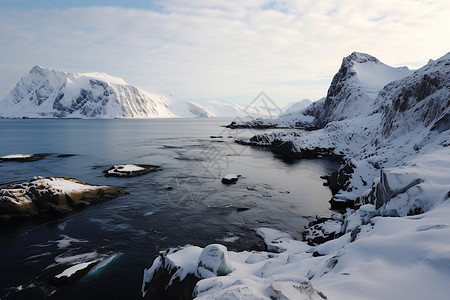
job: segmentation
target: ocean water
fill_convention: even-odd
[[[330,190],[322,185],[321,175],[329,174],[338,167],[337,163],[325,159],[286,161],[276,157],[268,149],[238,145],[233,142],[236,137],[250,136],[264,131],[226,129],[221,125],[229,124],[233,119],[210,119],[93,120],[16,120],[0,119],[0,155],[23,153],[54,153],[37,162],[0,162],[0,184],[30,179],[34,176],[72,176],[93,184],[125,186],[128,194],[103,203],[92,205],[58,219],[28,220],[14,226],[2,224],[0,231],[0,299],[139,299],[144,267],[149,267],[160,250],[187,244],[203,246],[212,243],[222,243],[232,250],[264,249],[263,242],[253,233],[256,227],[269,227],[283,230],[298,238],[310,218],[317,214],[330,215],[328,200],[331,196]],[[133,178],[106,178],[102,172],[113,165],[126,163],[151,164],[161,166],[160,171]],[[72,265],[95,259],[102,261],[83,278],[59,288],[49,284],[49,280]],[[220,177],[230,173],[242,175],[236,185],[223,185]],[[76,154],[70,157],[57,157],[57,154]]]

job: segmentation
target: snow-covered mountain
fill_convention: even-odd
[[[127,84],[123,79],[114,77],[104,73],[68,73],[35,66],[18,82],[16,86],[0,103],[0,117],[7,117],[18,118],[22,117],[45,118],[156,118],[175,117],[170,110],[170,102],[166,97],[149,93]]]
[[[369,115],[378,109],[376,100],[379,92],[389,83],[407,77],[414,72],[406,67],[401,67],[397,68],[391,67],[381,62],[376,58],[370,55],[358,52],[354,52],[343,59],[339,70],[333,78],[326,97],[311,103],[308,107],[294,111],[287,111],[276,119],[267,121],[267,125],[278,127],[316,127],[321,128],[330,122],[348,119],[356,116]],[[251,127],[253,122],[242,123],[242,127]]]
[[[405,68],[390,68],[368,54],[354,53],[344,59],[341,67],[332,82],[326,98],[312,104],[305,112],[297,113],[297,120],[316,125],[321,129],[311,131],[264,134],[245,139],[238,139],[240,143],[270,147],[274,152],[295,157],[327,156],[340,159],[342,167],[328,178],[328,183],[337,186],[331,202],[346,209],[327,218],[322,217],[305,232],[305,241],[294,240],[287,235],[265,228],[256,230],[265,240],[268,252],[225,252],[222,257],[229,256],[228,264],[236,269],[225,276],[212,276],[206,278],[192,271],[199,279],[193,294],[201,299],[227,297],[233,298],[334,299],[447,299],[450,292],[450,277],[450,202],[450,53],[413,72]],[[188,246],[175,251],[178,264],[172,282],[177,275],[189,273],[189,267],[208,249],[195,249]],[[160,256],[145,273],[144,280],[150,277],[161,262]],[[287,120],[291,122],[295,119],[292,113],[288,119],[269,120],[265,123],[279,125]],[[260,119],[257,126],[265,125]],[[192,255],[194,249],[199,255]],[[180,257],[189,261],[184,263]]]
[[[189,111],[191,114],[197,117],[204,118],[216,117],[216,114],[213,113],[203,106],[199,104],[191,102],[187,102],[186,104],[187,104]]]
[[[340,69],[334,77],[328,90],[326,98],[315,103],[305,110],[304,114],[316,117],[316,124],[321,127],[325,126],[328,122],[332,121],[341,120],[363,114],[368,114],[374,111],[374,102],[380,90],[387,84],[393,81],[409,76],[413,72],[406,67],[394,68],[386,65],[374,57],[363,53],[354,52],[349,56],[343,59]]]
[[[187,102],[190,113],[197,117],[236,117],[243,118],[247,117],[254,118],[269,118],[278,116],[282,110],[275,107],[270,107],[253,103],[249,105],[245,106],[240,105],[235,103],[231,103],[214,101],[209,101],[201,104],[193,102]]]

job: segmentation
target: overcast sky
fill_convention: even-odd
[[[260,92],[264,91],[281,106],[291,102],[307,98],[316,100],[326,95],[327,89],[343,58],[355,51],[371,54],[388,65],[415,68],[422,66],[431,58],[435,60],[450,51],[450,0],[414,0],[300,0],[296,1],[224,0],[109,1],[81,0],[0,0],[0,99],[7,95],[21,77],[36,65],[72,72],[104,72],[124,79],[128,83],[152,92],[165,92],[177,100],[197,101],[219,100],[247,104]]]

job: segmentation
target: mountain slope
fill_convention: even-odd
[[[307,108],[304,114],[316,117],[316,125],[322,127],[331,121],[341,120],[363,114],[367,115],[371,113],[376,109],[373,106],[374,100],[377,96],[379,91],[387,84],[410,75],[412,71],[405,67],[395,68],[388,66],[384,64],[374,57],[363,53],[354,52],[349,56],[344,58],[341,65],[340,69],[334,77],[329,88],[325,99]]]
[[[102,73],[68,73],[35,66],[30,70],[29,74],[23,77],[16,86],[0,103],[0,116],[4,117],[63,118],[150,118],[175,117],[169,110],[170,104],[167,98],[146,92],[127,84],[124,80]]]
[[[382,122],[383,126],[382,133],[384,137],[392,136],[396,137],[404,134],[404,130],[414,130],[418,128],[430,127],[431,132],[435,131],[442,132],[449,129],[450,125],[450,98],[449,94],[450,88],[449,84],[450,80],[450,53],[435,61],[430,61],[428,64],[402,80],[389,84],[381,91],[377,101],[381,106],[380,109],[383,114],[383,118]]]
[[[242,106],[238,104],[234,103],[221,102],[215,101],[209,101],[200,104],[192,102],[187,102],[190,113],[197,117],[236,117],[267,118],[278,114],[282,111],[275,108],[271,108],[257,103],[253,103],[247,106]]]
[[[368,116],[379,111],[376,100],[379,92],[389,83],[406,77],[414,73],[406,67],[401,67],[397,68],[391,67],[381,62],[376,58],[370,55],[358,52],[354,52],[343,59],[340,68],[333,78],[326,97],[312,103],[302,111],[296,111],[281,115],[278,119],[267,121],[267,126],[286,127],[297,127],[322,128],[332,121],[338,121],[360,116]],[[246,124],[236,124],[235,127],[252,127],[251,121]]]

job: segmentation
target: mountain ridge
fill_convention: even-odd
[[[111,76],[105,73],[69,73],[42,67],[37,65],[32,68],[29,73],[21,78],[14,88],[5,98],[0,101],[0,116],[16,118],[24,117],[43,118],[159,118],[176,116],[170,110],[170,102],[166,97],[146,92],[126,83],[123,79]]]

